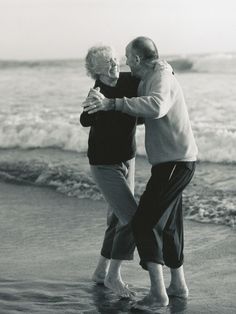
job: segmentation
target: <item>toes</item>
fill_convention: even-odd
[[[151,295],[147,295],[142,299],[133,303],[132,306],[133,309],[142,310],[146,311],[149,310],[150,312],[151,308],[153,311],[154,309],[156,310],[168,306],[169,302],[168,298],[158,298],[154,297]]]
[[[119,281],[112,281],[105,279],[104,283],[106,287],[112,290],[113,292],[114,293],[121,298],[131,298],[135,296],[136,294],[136,293],[130,290],[127,283],[126,283]]]
[[[137,293],[131,290],[130,289],[127,283],[125,283],[124,286],[127,290],[129,294],[133,295],[131,296],[136,296],[137,294]]]
[[[129,298],[131,295],[129,291],[121,288],[118,293],[118,295],[122,298]]]
[[[131,309],[135,310],[146,311],[150,310],[150,308],[148,306],[139,304],[136,302],[137,303],[133,303]]]

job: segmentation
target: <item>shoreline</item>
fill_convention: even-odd
[[[61,193],[71,197],[92,199],[97,200],[102,199],[101,194],[91,178],[89,166],[87,157],[85,153],[80,153],[64,151],[57,149],[49,148],[45,149],[19,150],[18,149],[8,150],[1,150],[0,159],[0,180],[3,182],[10,182],[20,184],[28,184],[40,187],[50,187]],[[192,180],[183,193],[184,197],[183,207],[186,219],[191,219],[196,221],[217,224],[222,224],[234,228],[236,221],[236,193],[235,189],[236,183],[235,168],[235,164],[221,164],[205,162],[197,162],[196,171]],[[144,190],[150,175],[151,167],[145,156],[136,156],[136,162],[135,185],[135,194],[137,201]]]
[[[3,182],[8,182],[20,184],[28,184],[40,187],[51,187],[61,193],[71,197],[92,199],[97,200],[102,199],[101,194],[91,178],[88,161],[85,153],[80,153],[64,151],[57,149],[48,148],[46,149],[18,150],[1,150],[0,159],[0,180]],[[203,162],[197,162],[196,172],[192,180],[183,193],[184,197],[184,208],[185,218],[201,222],[227,225],[233,228],[236,223],[236,193],[235,189],[236,183],[235,168],[235,164],[222,164]],[[136,156],[135,193],[137,201],[144,190],[150,176],[151,166],[144,156]]]

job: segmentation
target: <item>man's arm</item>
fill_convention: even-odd
[[[97,112],[100,111],[106,111],[115,110],[115,99],[111,99],[105,98],[100,92],[96,92],[94,89],[93,95],[90,94],[87,98],[82,104],[82,105],[84,112],[88,112],[88,114],[92,114]]]
[[[124,97],[119,99],[112,100],[108,99],[95,99],[85,110],[92,113],[102,110],[106,111],[110,110],[114,110],[123,112],[134,116],[146,118],[160,118],[167,114],[172,104],[171,99],[171,91],[170,87],[171,83],[171,73],[167,72],[161,72],[159,76],[155,77],[150,84],[147,91],[148,96],[144,96],[129,98]],[[99,98],[98,94],[95,95]]]
[[[159,76],[153,78],[149,86],[145,87],[147,88],[145,92],[148,95],[135,98],[129,98],[131,99],[125,97],[121,99],[116,99],[115,105],[117,110],[121,111],[128,114],[137,116],[145,118],[160,118],[166,115],[169,110],[171,106],[171,74],[168,72],[161,72]]]

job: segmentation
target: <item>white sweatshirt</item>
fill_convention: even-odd
[[[152,165],[170,161],[195,161],[197,157],[197,148],[191,127],[187,109],[182,90],[176,78],[170,65],[165,61],[160,60],[156,64],[152,74],[141,81],[138,90],[139,97],[116,99],[116,110],[132,115],[145,118],[145,145],[147,154],[149,161]]]

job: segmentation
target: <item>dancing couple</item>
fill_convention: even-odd
[[[183,251],[184,245],[182,199],[182,192],[191,180],[194,174],[197,155],[197,148],[194,138],[182,90],[170,65],[165,61],[160,59],[156,45],[149,37],[137,37],[126,46],[126,62],[132,72],[120,72],[119,66],[115,53],[111,47],[105,46],[90,47],[86,57],[86,68],[89,75],[96,81],[83,104],[83,110],[80,120],[82,125],[90,128],[88,144],[88,155],[92,176],[102,193],[108,205],[107,225],[102,246],[100,259],[93,275],[93,280],[97,283],[102,283],[120,297],[132,298],[134,294],[123,280],[121,276],[121,265],[124,260],[132,260],[135,247],[137,247],[141,267],[149,273],[150,281],[150,290],[148,295],[143,299],[136,302],[136,307],[141,309],[147,306],[167,306],[169,302],[169,296],[187,298],[189,293],[184,274],[183,265],[184,256]],[[151,176],[138,203],[134,197],[134,176],[136,145],[135,140],[136,125],[143,122],[145,126],[145,146],[148,159],[151,165]],[[171,277],[169,288],[165,287],[163,275],[163,265],[170,269]]]

